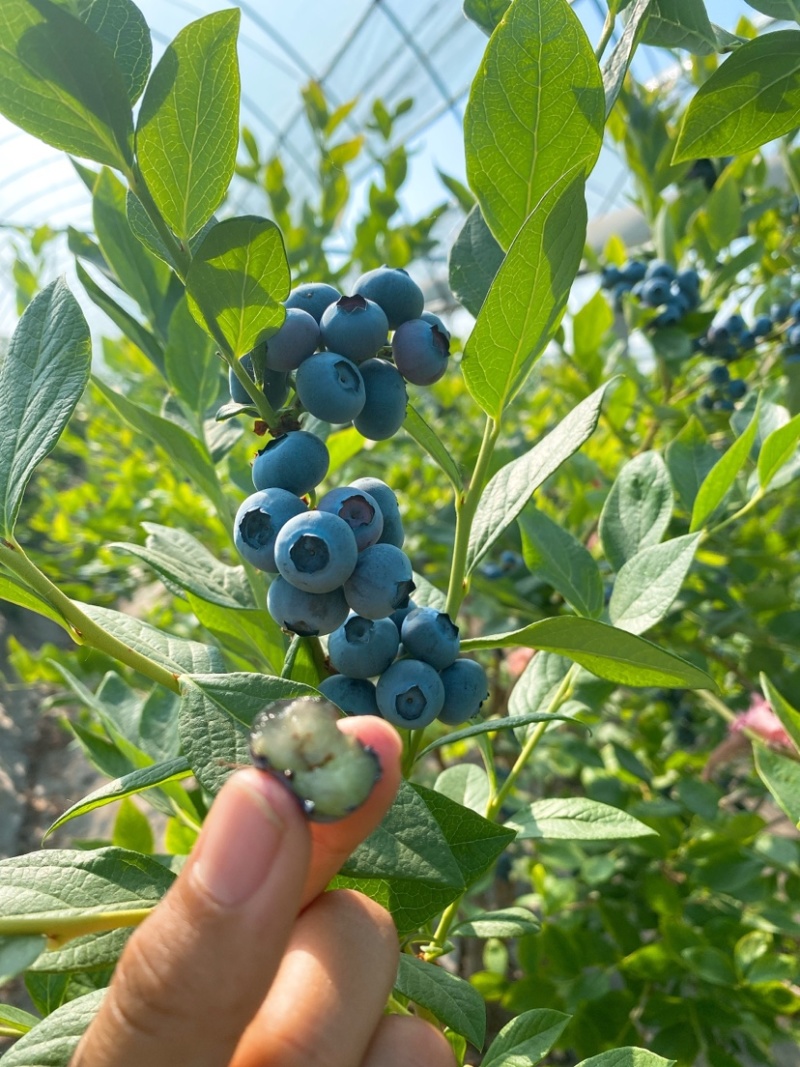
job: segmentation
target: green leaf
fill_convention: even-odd
[[[131,166],[133,131],[131,111],[123,76],[110,49],[81,21],[50,0],[3,0],[0,10],[0,112],[16,125],[53,147],[124,170]]]
[[[434,785],[435,791],[481,815],[485,812],[490,799],[490,789],[488,777],[484,768],[470,763],[461,763],[444,769],[438,776]]]
[[[410,402],[407,407],[406,417],[403,424],[405,430],[434,460],[447,476],[456,493],[460,493],[464,488],[460,470],[440,439]]]
[[[642,549],[659,542],[670,521],[673,507],[673,494],[667,467],[660,455],[654,451],[640,454],[624,465],[611,489],[603,507],[599,522],[599,532],[606,558],[616,571]]]
[[[676,1061],[665,1059],[649,1051],[634,1047],[627,1047],[607,1051],[582,1061],[576,1067],[675,1067]]]
[[[792,706],[773,684],[763,671],[760,675],[760,682],[765,698],[800,751],[800,712]]]
[[[166,377],[186,410],[197,419],[201,419],[216,403],[220,391],[222,362],[216,353],[216,347],[205,331],[199,327],[190,313],[185,299],[181,299],[176,306],[169,321],[168,336],[164,359]]]
[[[91,300],[100,307],[131,342],[146,356],[162,375],[164,374],[164,356],[160,343],[150,331],[124,309],[97,284],[80,264],[76,262],[76,273]]]
[[[477,203],[468,214],[451,249],[449,257],[449,284],[454,296],[476,319],[492,283],[504,259],[505,254],[486,224]]]
[[[62,280],[57,280],[38,293],[25,310],[7,347],[0,348],[0,406],[3,416],[0,432],[0,534],[7,539],[12,536],[25,488],[36,466],[52,450],[66,425],[88,381],[91,356],[89,329],[78,304]]]
[[[172,781],[177,781],[187,777],[192,773],[185,757],[180,756],[165,762],[156,764],[137,770],[108,782],[68,808],[57,820],[50,825],[43,836],[43,840],[58,828],[72,819],[123,798]]]
[[[433,963],[429,963],[407,954],[401,954],[394,988],[405,997],[429,1011],[443,1023],[463,1036],[479,1049],[483,1046],[486,1029],[486,1008],[481,994],[468,982],[452,974]]]
[[[605,391],[610,383],[605,383],[577,406],[547,435],[526,453],[502,468],[491,478],[480,500],[470,534],[467,557],[468,574],[525,507],[534,491],[568,458],[581,447],[596,428]]]
[[[560,593],[573,607],[578,614],[595,618],[602,613],[604,606],[604,587],[598,566],[586,548],[568,531],[560,526],[537,508],[529,506],[517,517],[522,535],[523,552],[526,564],[531,571],[539,574]]]
[[[47,939],[44,933],[6,937],[0,936],[0,985],[4,984],[24,971],[46,950]]]
[[[149,29],[142,13],[131,0],[78,0],[78,14],[81,20],[110,48],[123,79],[131,105],[136,102],[144,89],[150,70],[152,55],[152,46]]]
[[[280,302],[289,294],[290,275],[281,233],[274,222],[255,216],[242,216],[225,220],[211,228],[195,252],[186,280],[188,305],[193,317],[214,337],[222,336],[235,357],[240,357],[254,348],[258,342],[278,329],[285,318],[285,309]]]
[[[539,652],[527,665],[511,691],[508,707],[510,717],[520,716],[549,706],[571,665],[570,659],[548,652]]]
[[[623,685],[716,689],[715,683],[707,674],[693,665],[642,638],[597,621],[571,616],[544,619],[517,631],[464,640],[461,644],[461,652],[502,647],[524,646],[557,653],[568,657],[598,676]]]
[[[555,186],[565,187],[589,174],[600,152],[604,126],[604,95],[600,71],[586,32],[566,0],[540,0],[535,4],[513,4],[489,42],[472,86],[464,120],[468,183],[477,195],[485,220],[501,246],[507,249],[529,216]],[[523,283],[526,293],[539,288]]]
[[[215,636],[227,653],[242,656],[253,669],[262,672],[265,668],[275,673],[279,673],[283,664],[286,648],[286,638],[279,626],[266,611],[227,607],[200,598],[189,592],[186,597],[191,608],[201,624]]]
[[[133,927],[119,927],[115,929],[73,938],[60,948],[48,950],[32,965],[28,973],[61,974],[68,972],[94,972],[115,965],[133,931]]]
[[[699,3],[695,0],[651,0],[649,19],[642,40],[645,44],[667,48],[680,48],[696,55],[711,55],[717,51],[716,37],[703,3]]]
[[[690,529],[693,532],[702,528],[720,505],[734,484],[737,476],[747,460],[758,430],[760,402],[760,397],[749,424],[745,430],[722,456],[706,476],[699,489],[693,506]]]
[[[505,825],[517,830],[519,839],[568,840],[613,840],[654,835],[656,831],[625,812],[600,802],[581,797],[567,798],[552,798],[533,802],[530,806],[516,813]]]
[[[164,219],[179,238],[186,241],[202,227],[222,201],[233,176],[238,140],[240,83],[236,47],[241,12],[236,8],[210,14],[184,27],[167,48],[149,80],[140,108],[136,136],[137,159],[144,181]]]
[[[800,0],[747,0],[750,6],[763,13],[775,18],[789,21],[793,19],[800,20]]]
[[[786,463],[797,454],[797,444],[800,439],[800,413],[788,422],[770,433],[763,442],[758,458],[758,471],[759,483],[765,490],[772,480]]]
[[[483,1067],[533,1067],[541,1061],[551,1049],[569,1022],[571,1016],[549,1009],[535,1009],[522,1013],[505,1025],[489,1047],[482,1061]]]
[[[796,128],[800,123],[800,30],[780,30],[762,35],[736,49],[699,89],[693,97],[685,114],[672,161],[678,162],[699,157],[735,155],[750,151]]]
[[[144,854],[152,854],[154,850],[154,836],[148,817],[126,796],[120,803],[114,823],[112,835],[112,844],[117,847],[126,848]]]
[[[602,290],[598,290],[572,317],[573,353],[575,360],[584,371],[594,387],[598,384],[603,370],[599,350],[605,337],[614,325],[614,314]]]
[[[742,193],[732,168],[727,168],[716,182],[702,209],[698,214],[695,223],[701,230],[711,249],[717,253],[728,247],[740,233],[742,225],[741,199]]]
[[[626,25],[617,43],[602,70],[602,75],[605,97],[605,115],[609,116],[621,92],[630,63],[646,29],[650,6],[653,0],[635,0],[629,11]]]
[[[753,747],[756,769],[763,782],[778,805],[796,826],[800,826],[800,764],[796,760],[783,755],[765,745],[755,743]]]
[[[719,457],[718,452],[709,442],[705,430],[696,416],[692,415],[686,424],[667,447],[665,457],[671,480],[682,504],[687,511],[691,512],[700,486]]]
[[[81,996],[61,1006],[36,1025],[3,1055],[3,1067],[67,1067],[80,1040],[94,1018],[107,991],[102,989]]]
[[[475,205],[475,198],[467,187],[459,180],[447,174],[437,167],[437,175],[444,185],[453,196],[465,214],[469,213]]]
[[[539,919],[529,909],[522,907],[510,907],[495,911],[473,915],[470,919],[460,922],[451,929],[451,936],[471,936],[481,938],[506,938],[519,937],[538,932],[541,927]]]
[[[542,722],[557,721],[568,721],[572,717],[555,714],[534,713],[507,716],[487,720],[445,735],[436,739],[419,752],[417,759],[442,746],[452,744],[482,734],[507,729],[517,729]]]
[[[69,632],[71,626],[58,611],[26,586],[21,580],[12,575],[0,572],[0,599],[7,601],[35,612],[51,620]]]
[[[15,1038],[24,1034],[40,1022],[39,1017],[8,1004],[0,1004],[0,1036]]]
[[[702,534],[697,533],[678,537],[666,542],[643,549],[624,564],[617,575],[609,605],[609,616],[613,625],[634,634],[641,634],[663,618],[678,595],[693,560]]]
[[[465,16],[473,21],[489,36],[495,29],[510,5],[511,0],[464,0],[463,9]]]
[[[557,181],[533,204],[494,279],[466,344],[461,365],[469,392],[486,413],[498,421],[507,405],[519,391],[553,334],[562,315],[583,254],[586,229],[586,208],[582,175],[576,179],[571,171],[569,179]]]

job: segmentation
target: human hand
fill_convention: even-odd
[[[454,1059],[445,1038],[432,1026],[419,1018],[383,1015],[396,973],[399,946],[389,913],[363,895],[347,890],[322,892],[351,851],[378,825],[398,789],[400,748],[397,734],[384,721],[366,716],[342,720],[341,729],[353,733],[376,750],[384,773],[366,803],[346,819],[332,824],[309,824],[289,791],[272,776],[250,768],[233,775],[216,798],[193,853],[169,893],[128,942],[100,1010],[74,1054],[70,1067],[392,1067],[407,1063],[451,1067]]]

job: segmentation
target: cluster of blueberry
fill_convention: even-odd
[[[649,262],[633,259],[620,268],[610,265],[603,268],[601,276],[601,287],[613,292],[616,305],[620,308],[624,294],[630,293],[643,307],[662,310],[652,319],[651,326],[655,328],[677,325],[687,313],[696,309],[700,302],[700,281],[698,273],[691,268],[677,273],[672,266],[664,261],[656,259]]]
[[[440,318],[425,310],[422,290],[404,270],[384,266],[363,274],[355,283],[352,295],[344,295],[327,283],[306,283],[295,288],[285,302],[286,316],[281,328],[259,349],[242,357],[242,366],[254,381],[257,373],[269,403],[276,411],[285,405],[292,382],[300,408],[320,420],[335,424],[352,423],[365,438],[382,441],[394,435],[404,422],[408,400],[406,384],[429,385],[441,378],[448,365],[450,335]],[[249,406],[250,398],[231,370],[228,378],[232,402]],[[389,359],[389,335],[393,331]]]
[[[800,363],[800,299],[795,299],[790,302],[776,303],[772,305],[769,316],[764,315],[759,317],[757,324],[761,324],[769,318],[771,323],[771,330],[782,338],[781,353],[786,363]]]
[[[489,580],[496,580],[501,578],[518,570],[523,564],[523,558],[519,553],[509,550],[504,550],[499,557],[499,562],[491,561],[481,565],[478,569],[483,576]]]

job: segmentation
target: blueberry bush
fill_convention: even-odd
[[[119,805],[112,838],[0,860],[0,982],[22,974],[37,1015],[0,1003],[0,1033],[16,1040],[2,1058],[9,1067],[68,1063],[130,933],[166,892],[230,769],[250,759],[269,767],[283,744],[263,709],[294,697],[303,717],[320,693],[345,715],[381,714],[402,732],[404,784],[380,831],[349,858],[333,884],[358,888],[391,910],[403,951],[389,1011],[422,1013],[442,1026],[460,1064],[730,1067],[777,1062],[799,1033],[800,751],[800,245],[800,28],[715,27],[700,0],[610,0],[601,39],[592,43],[566,0],[465,0],[464,11],[488,36],[464,116],[467,187],[443,174],[446,199],[424,219],[399,218],[408,153],[391,138],[398,115],[376,99],[368,130],[343,133],[352,104],[332,108],[315,82],[302,93],[319,160],[315,198],[294,203],[280,156],[265,159],[252,132],[239,129],[238,10],[230,7],[185,26],[152,70],[149,28],[131,0],[4,0],[0,8],[0,113],[71,157],[93,201],[93,233],[67,233],[82,294],[46,277],[46,225],[21,249],[14,273],[22,317],[0,360],[0,597],[60,625],[78,650],[9,648],[20,678],[59,684],[75,742],[109,782],[65,811],[52,830],[101,805]],[[605,140],[625,159],[645,236],[588,244],[585,187]],[[428,308],[416,265],[440,240],[436,226],[448,206],[463,213],[449,256],[456,317]],[[374,175],[346,257],[325,252],[350,201],[352,164],[369,151]],[[628,72],[640,42],[675,51],[683,73],[673,86],[649,88]],[[117,329],[93,365],[83,299],[101,307]],[[754,12],[796,23],[797,0],[752,0]],[[264,214],[233,215],[227,195],[241,181]],[[157,581],[159,594],[134,614],[120,605]],[[156,842],[145,808],[158,812],[164,835]],[[361,759],[361,793],[373,769]]]

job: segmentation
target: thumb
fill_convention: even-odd
[[[187,1062],[196,1067],[222,1067],[229,1063],[242,1032],[261,1004],[277,971],[300,904],[310,856],[310,834],[301,810],[284,786],[268,775],[247,769],[233,776],[220,792],[205,823],[196,847],[167,896],[130,939],[99,1013],[78,1048],[71,1067],[170,1067]]]

